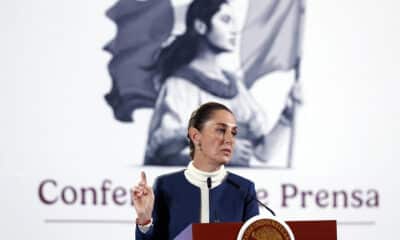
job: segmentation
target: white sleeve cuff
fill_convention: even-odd
[[[137,226],[141,232],[145,234],[146,233],[148,232],[153,225],[153,219],[151,219],[149,223],[145,225],[141,225],[137,224]]]

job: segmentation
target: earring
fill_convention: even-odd
[[[198,143],[199,150],[202,151],[202,147],[201,143]]]
[[[203,35],[206,34],[207,28],[206,24],[200,20],[196,19],[194,23],[194,26],[196,30],[199,35]]]

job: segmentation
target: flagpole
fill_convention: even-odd
[[[295,62],[295,83],[299,83],[300,79],[301,54],[302,38],[302,34],[304,30],[304,19],[305,5],[304,0],[299,0],[299,11],[302,13],[299,15],[298,24],[299,24],[298,31],[297,52],[295,53],[297,54]],[[293,158],[294,147],[296,120],[296,103],[295,99],[291,99],[295,102],[292,106],[292,117],[290,125],[290,131],[289,140],[288,153],[287,166],[288,168],[292,168],[292,164]]]
[[[288,163],[287,167],[289,168],[293,167],[292,166],[294,147],[296,121],[296,100],[292,99],[294,102],[295,103],[291,106],[292,110],[292,118],[290,124],[289,146],[288,149]],[[295,82],[297,83],[299,82],[300,74],[300,68],[301,58],[298,56],[296,60],[295,69]]]

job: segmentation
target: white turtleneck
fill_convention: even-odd
[[[184,173],[186,179],[192,184],[200,188],[201,192],[201,210],[200,219],[201,223],[209,223],[209,190],[207,184],[207,178],[211,177],[211,189],[212,189],[220,185],[227,175],[227,171],[225,170],[223,165],[217,170],[213,172],[208,172],[202,171],[198,169],[193,165],[193,161],[191,161],[188,166]]]

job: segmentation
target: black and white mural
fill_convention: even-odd
[[[139,1],[121,0],[107,11],[107,16],[117,24],[117,35],[104,48],[113,55],[108,67],[112,82],[112,89],[106,96],[106,100],[113,110],[115,118],[121,121],[134,121],[132,116],[137,108],[150,108],[154,110],[150,121],[143,165],[187,165],[189,161],[187,135],[187,125],[191,112],[203,103],[211,101],[220,102],[232,109],[235,114],[240,129],[233,160],[229,163],[233,166],[252,167],[291,167],[294,133],[295,109],[301,101],[301,91],[299,79],[301,56],[300,50],[305,6],[302,0],[280,1],[276,0],[268,1],[255,0],[251,1],[217,0],[173,1]],[[279,89],[279,97],[266,104],[262,104],[262,99],[253,96],[252,91],[258,81],[268,81],[267,75],[277,71],[288,72],[292,79],[285,87]],[[272,106],[276,110],[267,111],[267,106]],[[274,156],[278,152],[287,152],[283,155]]]

